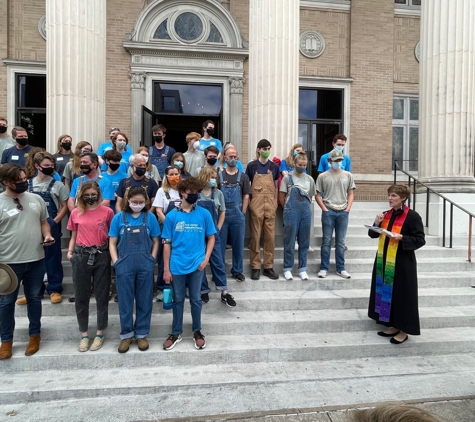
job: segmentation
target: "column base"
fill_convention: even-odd
[[[429,187],[442,194],[451,193],[475,193],[475,177],[468,176],[466,177],[442,177],[424,178],[420,178],[419,181]]]

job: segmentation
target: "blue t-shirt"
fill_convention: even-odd
[[[201,263],[205,259],[206,251],[206,237],[210,236],[216,233],[215,226],[210,213],[202,207],[197,206],[190,212],[184,212],[179,209],[175,209],[168,213],[166,217],[162,234],[162,239],[167,239],[171,240],[170,272],[174,275],[185,275],[196,271]]]
[[[115,199],[114,192],[111,182],[107,179],[99,176],[91,180],[90,180],[83,176],[83,184],[89,181],[93,181],[97,182],[101,190],[103,200],[111,200],[111,201]],[[82,176],[75,179],[72,184],[70,193],[69,197],[76,197],[77,192],[80,180]]]
[[[15,146],[4,150],[2,156],[1,160],[1,164],[11,163],[20,165],[21,167],[25,166],[29,153],[34,146],[28,145],[23,149],[19,149]]]
[[[121,180],[127,177],[126,173],[121,172],[119,167],[119,169],[116,173],[112,174],[105,172],[101,174],[102,176],[110,181],[112,185],[114,193],[116,193],[119,186]],[[115,209],[116,201],[115,199],[110,201],[110,207],[114,212],[115,214],[116,210]]]
[[[285,172],[290,172],[294,170],[294,168],[293,167],[289,167],[286,161],[284,160],[282,160],[280,166],[280,172],[287,171]],[[307,170],[305,169],[304,173],[307,173]]]
[[[326,153],[321,157],[318,168],[318,172],[324,172],[328,170],[330,170],[331,166],[328,160],[330,153]],[[351,172],[351,161],[348,155],[344,154],[343,155],[344,159],[342,163],[342,170],[346,171]]]
[[[113,147],[113,146],[112,142],[104,142],[106,143],[102,143],[99,147],[97,154],[98,155],[102,157],[107,150],[111,150]],[[129,145],[126,145],[126,151],[130,153],[131,155],[132,151]]]
[[[222,152],[222,144],[220,140],[215,138],[211,138],[210,140],[206,140],[202,138],[201,138],[199,146],[199,151],[205,152],[204,151],[205,149],[210,146],[214,146],[220,151],[218,152]]]
[[[109,231],[109,237],[118,237],[123,233],[123,229],[125,225],[122,216],[122,211],[121,213],[116,214],[112,220]],[[157,238],[160,234],[160,229],[156,217],[152,213],[148,212],[147,227],[147,231],[151,238]],[[142,226],[142,213],[136,218],[133,217],[131,213],[127,213],[127,219],[130,226]]]
[[[273,177],[275,181],[279,179],[280,171],[279,165],[270,160],[267,161],[266,164],[262,164],[259,160],[255,160],[248,163],[246,170],[246,174],[247,174],[252,184],[255,173],[254,163],[257,163],[257,174],[267,174],[270,169],[272,162],[274,167],[273,170]]]
[[[121,153],[122,157],[120,161],[120,164],[119,171],[127,173],[128,170],[130,165],[129,163],[129,159],[132,154],[132,152],[126,151],[123,153]],[[104,161],[101,167],[101,169],[103,172],[107,171],[108,166],[107,165],[105,161]]]

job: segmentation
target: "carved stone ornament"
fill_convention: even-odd
[[[129,72],[129,76],[131,79],[131,89],[144,89],[145,87],[145,83],[146,73],[133,72]]]
[[[38,23],[38,30],[41,37],[45,40],[46,40],[46,17],[44,14],[40,19]]]
[[[137,31],[133,30],[129,33],[124,34],[123,39],[124,42],[132,41]]]
[[[230,76],[229,81],[231,88],[231,94],[243,94],[243,87],[245,79],[244,78],[236,77],[231,77]]]
[[[416,45],[414,50],[414,54],[417,61],[420,62],[420,57],[421,49],[420,40]]]
[[[317,31],[313,30],[307,30],[302,33],[300,37],[300,51],[305,57],[312,58],[316,58],[323,54],[325,47],[325,40],[323,36]]]

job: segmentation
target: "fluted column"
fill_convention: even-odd
[[[242,129],[243,97],[243,88],[245,80],[244,78],[236,77],[229,77],[230,89],[230,141],[236,148],[241,157],[243,156],[242,143]]]
[[[249,80],[249,159],[254,159],[257,142],[263,138],[267,139],[273,144],[273,155],[283,158],[287,156],[291,146],[298,141],[298,107],[299,71],[299,0],[250,0]]]
[[[132,128],[131,137],[129,140],[132,144],[131,146],[134,151],[140,146],[142,125],[142,107],[145,102],[145,82],[146,74],[141,72],[131,72],[129,75],[131,79],[131,118]]]
[[[475,192],[474,164],[475,144],[475,31],[473,22],[475,22],[475,0],[431,0],[422,2],[420,80],[420,129],[419,152],[419,177],[440,192]]]
[[[84,140],[93,143],[95,151],[104,138],[106,130],[105,125],[106,56],[106,0],[46,0],[46,17],[47,39],[46,45],[47,67],[47,150],[56,152],[56,141],[61,134],[66,133],[72,136],[74,143]]]

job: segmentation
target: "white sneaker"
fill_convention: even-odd
[[[45,272],[43,280],[43,282],[47,282],[48,280],[48,276],[46,272]]]
[[[317,275],[320,278],[326,278],[328,274],[328,271],[326,270],[320,270]]]
[[[284,276],[286,280],[293,280],[293,277],[291,271],[285,271]]]
[[[295,246],[294,247],[295,251],[298,251],[299,246],[297,241],[295,241]]]
[[[351,277],[351,275],[345,270],[344,270],[340,272],[337,271],[336,274],[343,278],[350,279]]]
[[[307,280],[309,279],[308,275],[306,271],[303,271],[299,273],[300,278],[303,280]]]

